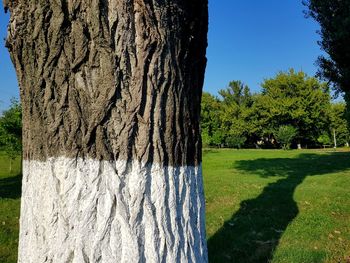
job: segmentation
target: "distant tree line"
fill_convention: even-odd
[[[12,164],[13,160],[17,158],[21,154],[22,150],[22,111],[20,103],[15,99],[11,99],[11,105],[8,110],[4,111],[0,117],[0,150],[5,151],[10,160],[9,165],[10,173],[12,170]]]
[[[317,78],[307,76],[304,72],[291,70],[287,72],[280,72],[273,78],[264,80],[261,86],[263,90],[259,93],[252,93],[248,86],[240,81],[233,81],[229,83],[228,88],[219,91],[219,96],[204,92],[202,96],[201,123],[202,142],[204,147],[259,148],[295,148],[299,146],[304,148],[328,146],[334,146],[334,135],[338,146],[347,145],[350,140],[350,134],[346,118],[346,105],[342,102],[332,102],[329,87],[326,83],[320,82]],[[0,150],[5,151],[12,161],[21,154],[22,147],[21,135],[22,131],[21,118],[21,104],[16,100],[12,100],[11,107],[0,116]]]
[[[305,148],[326,146],[334,146],[334,135],[339,146],[348,144],[350,135],[346,119],[345,102],[332,102],[329,87],[326,83],[320,82],[317,78],[308,76],[302,71],[296,72],[292,69],[287,72],[280,72],[273,78],[263,80],[261,93],[253,94],[247,85],[238,80],[230,82],[228,88],[219,91],[219,97],[203,92],[202,100],[201,121],[202,141],[204,148],[209,146],[241,148],[278,148],[301,147]]]

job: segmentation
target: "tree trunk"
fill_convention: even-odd
[[[199,129],[200,102],[206,61],[205,56],[208,13],[206,0],[70,0],[30,0],[9,1],[8,7],[11,13],[7,43],[18,76],[23,110],[23,178],[20,229],[19,262],[207,262],[207,253],[205,236],[204,203],[201,166],[201,143]]]

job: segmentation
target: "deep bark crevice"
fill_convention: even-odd
[[[201,163],[199,127],[200,98],[205,66],[205,56],[207,25],[207,2],[198,0],[170,2],[145,0],[130,1],[96,0],[90,2],[78,0],[72,2],[60,1],[54,4],[43,1],[18,1],[8,4],[11,14],[8,37],[6,43],[16,68],[21,91],[24,114],[24,159],[45,160],[50,157],[59,156],[73,157],[77,156],[111,160],[117,157],[124,160],[134,158],[146,162],[152,161],[172,165],[195,165]]]
[[[19,255],[19,262],[207,262],[204,221],[204,198],[202,186],[199,120],[201,95],[206,61],[205,57],[208,17],[206,0],[76,0],[68,1],[18,0],[7,3],[11,14],[6,43],[18,75],[23,112],[23,146],[24,172]]]

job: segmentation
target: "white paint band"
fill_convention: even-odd
[[[120,161],[114,162],[91,160],[60,158],[51,158],[45,162],[25,160],[23,164],[24,171],[23,178],[20,229],[19,262],[31,263],[51,262],[55,263],[78,262],[102,263],[131,262],[208,262],[205,231],[205,208],[201,167],[162,167],[158,165],[145,165],[135,161],[131,163]]]

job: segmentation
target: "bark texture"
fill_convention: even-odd
[[[202,186],[201,168],[189,166],[185,167],[164,167],[157,165],[142,165],[138,162],[128,163],[124,161],[113,162],[60,157],[51,158],[44,162],[38,161],[24,161],[24,167],[21,226],[21,236],[19,248],[19,262],[32,263],[50,262],[61,263],[74,262],[78,263],[97,262],[109,263],[124,262],[207,262],[207,255],[205,235],[203,191]]]
[[[102,160],[138,160],[144,163],[160,163],[174,166],[199,165],[201,159],[199,125],[200,103],[206,60],[205,55],[208,18],[206,0],[51,0],[17,0],[7,3],[11,14],[7,43],[17,74],[20,87],[23,107],[23,126],[24,160],[45,160],[50,157],[66,156],[72,158],[81,157]]]
[[[18,76],[23,112],[23,142],[24,174],[22,192],[19,261],[24,263],[59,262],[207,262],[204,220],[204,199],[201,174],[201,145],[199,128],[200,101],[206,61],[205,55],[208,18],[206,0],[17,0],[6,2],[11,14],[8,30],[7,45]]]

